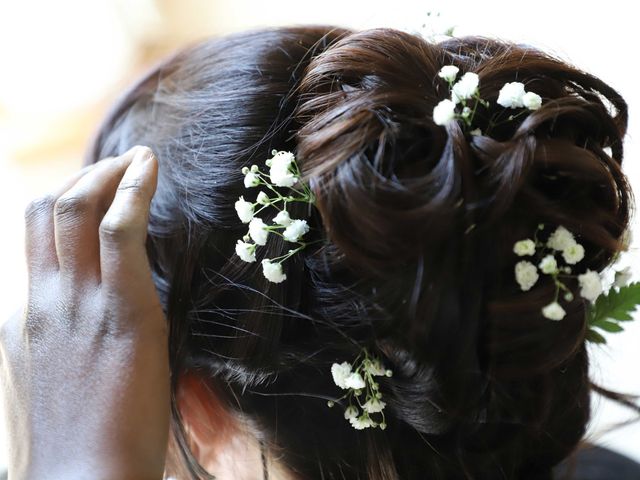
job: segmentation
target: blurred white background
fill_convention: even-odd
[[[19,308],[27,280],[23,258],[23,209],[30,198],[55,186],[79,166],[82,152],[96,123],[120,90],[156,59],[191,40],[253,27],[292,24],[326,23],[359,28],[384,26],[429,33],[455,25],[454,35],[479,34],[529,43],[551,52],[596,75],[617,89],[630,104],[631,117],[624,168],[640,198],[640,145],[638,141],[640,94],[636,75],[637,20],[633,3],[616,0],[594,3],[555,0],[520,3],[492,0],[455,2],[396,0],[392,2],[328,0],[318,3],[294,1],[207,0],[2,0],[0,7],[0,199],[2,224],[0,263],[3,267],[0,279],[0,318],[5,318]],[[630,324],[624,334],[609,336],[607,347],[595,349],[592,364],[593,378],[606,387],[640,395],[640,377],[636,368],[640,361],[640,321]],[[631,418],[631,414],[610,402],[597,400],[594,404],[596,414],[590,428],[590,439],[640,460],[640,422],[606,433],[610,426]],[[640,271],[637,240],[625,261]],[[5,442],[0,440],[0,465],[4,462]],[[639,239],[637,218],[634,225],[635,238]]]

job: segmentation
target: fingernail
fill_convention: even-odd
[[[133,157],[127,168],[124,178],[139,178],[148,176],[150,172],[150,166],[149,162],[154,158],[153,152],[147,147],[138,147],[135,152]]]
[[[137,146],[134,156],[133,162],[143,164],[150,160],[154,157],[154,153],[149,147],[145,146]]]

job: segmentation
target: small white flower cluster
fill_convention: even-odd
[[[445,125],[457,119],[462,119],[469,127],[470,125],[478,103],[487,103],[479,97],[479,78],[477,74],[470,72],[464,73],[456,83],[456,79],[460,69],[454,65],[447,65],[442,67],[437,75],[448,82],[451,98],[442,100],[434,107],[433,114],[433,120],[438,125]],[[467,100],[476,99],[473,109],[467,105]],[[461,108],[461,112],[457,112],[458,104]]]
[[[526,92],[524,84],[520,82],[508,82],[501,88],[497,102],[498,104],[506,108],[516,109],[525,107],[530,110],[536,110],[540,108],[542,103],[542,99],[538,94],[531,92]]]
[[[570,265],[575,265],[583,259],[585,254],[584,247],[576,241],[573,234],[563,226],[558,226],[545,243],[537,240],[537,230],[533,239],[525,239],[515,242],[513,249],[515,254],[522,257],[535,255],[537,251],[542,250],[542,257],[537,265],[527,260],[519,261],[515,266],[515,278],[521,289],[526,292],[535,285],[540,277],[538,270],[543,274],[550,275],[554,280],[556,287],[556,292],[554,301],[544,307],[541,312],[545,317],[554,320],[561,320],[567,314],[558,301],[558,296],[560,289],[565,291],[564,297],[565,301],[573,301],[573,295],[569,288],[559,279],[563,277],[572,277]],[[602,281],[599,273],[588,269],[586,272],[577,276],[581,288],[580,295],[587,300],[594,303],[603,290]],[[555,254],[560,252],[564,261],[567,265],[559,266]],[[542,230],[545,224],[538,224],[538,230]]]
[[[392,377],[392,371],[384,368],[380,360],[376,358],[372,358],[365,348],[363,352],[364,358],[355,368],[350,362],[333,363],[331,370],[334,383],[343,390],[348,392],[336,401],[348,398],[349,406],[345,409],[344,416],[356,430],[360,430],[371,427],[379,427],[383,430],[387,427],[383,410],[386,405],[379,390],[379,385],[373,377],[380,376]],[[381,418],[378,422],[371,416],[378,413]],[[335,401],[329,401],[328,406],[333,408]],[[359,356],[354,363],[358,362]],[[352,403],[355,398],[356,404]]]
[[[448,82],[451,98],[442,100],[433,109],[433,120],[437,125],[446,126],[450,121],[462,120],[467,127],[471,126],[478,104],[488,107],[489,103],[481,98],[479,94],[479,78],[477,74],[470,72],[464,73],[456,83],[459,69],[456,65],[444,65],[437,75]],[[524,84],[517,82],[511,82],[505,84],[500,90],[497,103],[506,108],[516,108],[525,107],[529,110],[536,110],[543,104],[540,96],[532,92],[526,92]],[[472,135],[482,135],[481,130],[477,128],[469,132]],[[472,99],[476,101],[472,107],[466,103]],[[516,116],[509,116],[510,121]],[[457,111],[459,105],[461,110]]]
[[[263,275],[268,280],[274,283],[280,283],[286,279],[286,275],[283,271],[282,263],[287,259],[304,248],[307,244],[301,239],[310,230],[306,220],[291,218],[287,209],[287,204],[293,202],[314,203],[314,195],[306,185],[300,182],[300,172],[293,154],[289,152],[273,150],[271,159],[266,160],[266,164],[269,169],[269,174],[262,172],[257,165],[242,168],[245,188],[253,188],[262,185],[266,187],[269,192],[259,191],[255,202],[246,201],[242,195],[235,203],[235,209],[240,220],[244,223],[248,223],[248,232],[243,238],[238,240],[235,249],[236,253],[243,261],[251,263],[256,261],[255,255],[257,246],[265,246],[270,232],[283,237],[286,241],[299,244],[297,248],[291,249],[284,255],[275,258],[262,260]],[[277,207],[280,211],[273,219],[273,225],[268,225],[256,215],[269,206]],[[288,187],[293,192],[289,195],[283,195],[274,187]]]

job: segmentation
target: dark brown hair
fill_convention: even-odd
[[[203,42],[181,51],[152,70],[117,103],[99,131],[87,161],[124,152],[134,144],[150,145],[160,161],[159,183],[150,218],[148,253],[170,325],[170,353],[174,393],[180,377],[188,372],[202,377],[230,408],[253,418],[269,448],[278,449],[289,468],[301,478],[380,479],[549,479],[552,467],[572,452],[584,434],[590,412],[585,303],[579,296],[563,305],[568,315],[561,321],[549,321],[540,310],[554,298],[555,286],[550,277],[542,278],[531,291],[522,292],[514,279],[514,241],[529,237],[543,223],[542,239],[560,224],[573,231],[587,252],[575,272],[604,269],[622,248],[621,238],[630,221],[632,193],[621,168],[628,107],[618,93],[599,79],[530,46],[477,37],[454,38],[437,44],[389,28],[355,32],[325,27],[266,29]],[[309,217],[311,240],[321,240],[286,262],[287,281],[276,285],[262,278],[259,263],[242,263],[233,255],[235,242],[247,229],[237,218],[233,204],[240,194],[253,201],[252,192],[244,189],[240,168],[265,161],[272,149],[293,151],[318,199]],[[330,376],[330,364],[355,358],[363,346],[377,353],[395,375],[380,381],[387,406],[387,429],[354,430],[326,400],[340,395]],[[480,95],[490,104],[478,108],[473,122],[486,135],[470,136],[457,121],[441,128],[432,121],[433,106],[448,95],[448,84],[436,74],[448,63],[480,76]],[[495,103],[501,86],[516,80],[543,98],[542,108],[510,121],[510,112]],[[194,477],[206,476],[189,453],[178,408],[174,400],[174,431]],[[278,256],[286,246],[276,238],[259,251],[260,258]],[[567,283],[577,292],[574,278]]]

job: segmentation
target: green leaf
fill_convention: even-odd
[[[614,333],[620,332],[624,330],[619,324],[614,321],[606,320],[602,320],[592,325],[607,332]]]
[[[607,294],[603,294],[598,297],[594,305],[591,305],[588,314],[588,318],[589,330],[587,336],[587,340],[597,343],[605,343],[604,338],[593,329],[597,328],[613,334],[624,330],[618,323],[633,320],[633,313],[640,303],[640,282],[635,282],[625,286],[618,288],[620,289],[611,288]]]
[[[590,328],[587,332],[586,339],[591,342],[594,343],[601,344],[605,344],[606,342],[605,338],[600,334],[596,331]]]
[[[613,287],[606,295],[601,295],[597,298],[596,302],[591,311],[590,325],[602,319],[615,319],[619,321],[628,321],[633,319],[631,314],[640,303],[640,282],[635,282],[620,288],[616,291]]]

